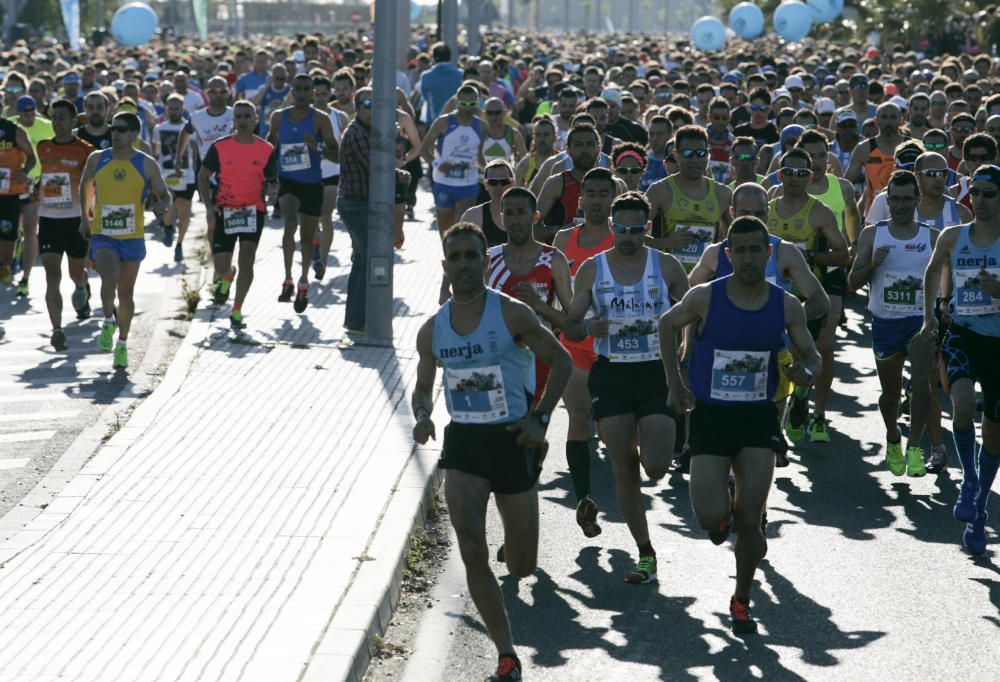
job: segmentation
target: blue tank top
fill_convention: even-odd
[[[651,151],[647,156],[647,164],[646,169],[640,180],[639,187],[640,191],[644,192],[655,182],[668,176],[664,161],[665,159],[655,157]]]
[[[915,219],[919,222],[924,223],[940,231],[947,227],[958,225],[961,221],[957,201],[945,195],[942,211],[937,215],[930,218],[926,218],[915,208]]]
[[[293,122],[289,116],[290,110],[284,111],[281,116],[278,135],[279,176],[296,182],[317,184],[322,182],[321,155],[318,151],[312,151],[305,142],[305,135],[310,132],[315,136],[313,119],[314,111],[311,107],[308,114],[301,122]]]
[[[771,247],[771,255],[766,266],[765,275],[768,282],[777,286],[786,291],[791,291],[792,283],[783,278],[777,264],[778,249],[782,240],[774,235],[769,235]],[[733,267],[725,251],[728,246],[728,239],[721,242],[716,270],[716,279],[733,274]]]
[[[980,270],[985,269],[995,277],[1000,277],[1000,238],[988,248],[980,248],[973,243],[969,234],[973,223],[962,225],[951,259],[953,286],[952,309],[954,323],[983,335],[1000,337],[1000,299],[995,299],[980,289]]]
[[[708,316],[700,333],[696,336],[690,366],[691,387],[697,401],[721,405],[762,404],[772,401],[777,388],[779,377],[777,356],[785,346],[784,290],[774,285],[769,285],[770,295],[763,309],[751,311],[742,309],[733,304],[726,291],[728,276],[712,281]]]
[[[447,408],[454,422],[473,424],[498,424],[515,422],[528,412],[529,396],[535,389],[534,356],[529,350],[519,347],[507,328],[502,315],[501,294],[490,289],[484,293],[485,303],[481,319],[476,329],[468,335],[459,335],[453,328],[451,318],[451,301],[444,304],[435,315],[432,351],[439,364],[444,370],[444,390]]]
[[[634,284],[624,285],[615,280],[607,260],[607,252],[603,252],[594,257],[596,269],[592,292],[592,310],[610,323],[608,337],[594,339],[594,349],[596,354],[606,357],[613,362],[637,362],[656,361],[660,359],[659,339],[657,326],[659,317],[670,308],[670,300],[660,267],[660,252],[648,247],[645,267],[640,280]]]

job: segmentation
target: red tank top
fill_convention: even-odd
[[[612,248],[614,244],[613,235],[609,229],[606,236],[598,245],[591,247],[584,247],[579,244],[579,236],[583,227],[582,225],[575,228],[571,234],[565,250],[565,254],[568,260],[571,275],[575,276],[579,268],[586,259],[597,254]]]
[[[552,261],[555,248],[548,246],[544,246],[539,253],[537,260],[533,268],[523,275],[514,274],[509,268],[504,257],[504,245],[497,245],[489,249],[490,260],[487,277],[487,283],[489,287],[514,297],[514,286],[522,282],[529,282],[538,296],[547,303],[552,304],[554,297],[554,289],[552,273]]]
[[[572,175],[571,171],[562,171],[563,183],[563,189],[560,198],[560,202],[563,207],[563,225],[571,225],[575,223],[578,212],[581,195],[581,186]]]

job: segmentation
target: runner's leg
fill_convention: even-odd
[[[732,463],[736,481],[736,490],[734,502],[734,529],[736,536],[736,556],[737,574],[735,596],[742,601],[748,601],[757,567],[764,554],[765,542],[761,526],[761,520],[773,478],[774,452],[766,448],[743,448]]]
[[[504,540],[505,562],[511,574],[521,578],[527,577],[533,573],[537,565],[539,526],[537,488],[514,494],[496,494],[495,499],[504,527]]]

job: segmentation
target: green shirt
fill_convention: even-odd
[[[34,122],[31,127],[24,126],[19,120],[18,116],[11,116],[6,118],[24,129],[30,141],[36,157],[36,162],[34,166],[28,173],[29,177],[37,181],[40,177],[41,166],[37,159],[37,146],[40,141],[53,138],[54,136],[54,130],[50,120],[36,114]]]

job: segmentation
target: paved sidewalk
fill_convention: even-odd
[[[240,344],[228,330],[228,308],[203,304],[178,355],[158,388],[42,513],[0,547],[0,680],[314,680],[357,679],[367,664],[371,633],[386,627],[398,588],[402,551],[430,487],[436,483],[436,451],[413,447],[408,401],[416,366],[415,335],[421,321],[437,307],[440,249],[436,231],[429,230],[429,196],[423,194],[417,223],[407,223],[407,240],[395,264],[396,349],[340,347],[350,248],[346,231],[335,234],[336,266],[311,291],[309,309],[301,316],[276,301],[282,277],[280,227],[268,227],[262,240],[254,284],[244,309],[249,330]]]

